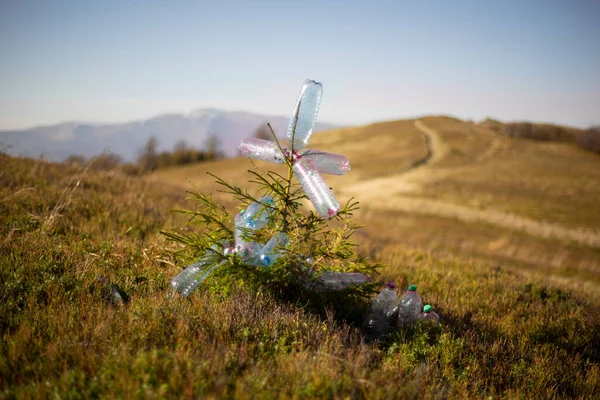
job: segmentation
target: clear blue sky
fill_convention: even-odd
[[[20,128],[67,121],[118,122],[154,116],[166,112],[186,112],[205,107],[283,115],[291,114],[301,84],[307,77],[324,83],[324,95],[319,121],[352,124],[440,113],[478,120],[488,115],[504,120],[548,121],[584,127],[600,121],[600,0],[577,1],[530,0],[300,1],[49,1],[0,1],[0,129]]]

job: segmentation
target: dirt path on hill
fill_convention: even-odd
[[[418,119],[413,125],[423,133],[428,151],[426,156],[404,172],[391,176],[364,181],[341,188],[341,193],[349,197],[354,196],[360,199],[362,203],[374,208],[441,216],[447,218],[453,218],[465,222],[482,222],[512,230],[523,231],[533,236],[544,238],[551,238],[569,241],[575,241],[581,244],[593,247],[600,247],[600,232],[584,229],[567,228],[560,225],[542,222],[497,210],[480,210],[456,204],[424,198],[409,197],[404,194],[415,194],[421,192],[423,183],[437,181],[453,173],[451,169],[438,169],[432,168],[448,155],[448,149],[438,132],[427,126]],[[476,162],[490,157],[502,147],[502,141],[495,139],[488,150],[481,155]]]

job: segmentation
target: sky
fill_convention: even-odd
[[[134,1],[0,0],[0,129],[18,129],[64,122],[112,123],[144,119],[165,113],[187,113],[204,107],[282,116],[291,115],[302,83],[307,78],[323,82],[324,92],[318,121],[350,125],[436,114],[479,120],[488,116],[505,121],[526,120],[586,127],[600,122],[600,0],[524,0],[304,1]]]

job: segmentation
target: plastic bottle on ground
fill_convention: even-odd
[[[399,300],[396,294],[395,290],[395,286],[393,282],[388,282],[385,287],[374,299],[371,304],[371,311],[375,313],[375,311],[384,313],[387,317],[391,317],[398,312],[399,306]]]
[[[363,326],[365,334],[364,338],[367,343],[385,338],[389,334],[396,320],[399,305],[399,301],[395,291],[395,286],[393,282],[388,282],[385,287],[373,300],[371,304],[371,311],[366,320]]]
[[[398,320],[398,324],[400,326],[409,324],[415,321],[421,312],[423,304],[421,299],[417,292],[417,288],[416,285],[410,285],[407,292],[404,294],[400,300],[399,309]]]
[[[419,320],[423,320],[430,321],[434,323],[439,323],[439,318],[438,314],[433,311],[432,306],[428,304],[424,306],[423,311],[419,316]]]

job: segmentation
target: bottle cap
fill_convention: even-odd
[[[266,266],[270,266],[271,262],[270,258],[264,254],[260,256],[260,260],[262,265]]]
[[[393,290],[394,288],[395,290],[395,286],[394,282],[390,281],[391,282],[387,282],[386,287]]]
[[[432,306],[428,304],[426,306],[425,304],[423,311],[426,313],[428,313],[432,311]]]
[[[409,285],[408,290],[411,291],[415,291],[417,290],[417,286],[415,285]]]

